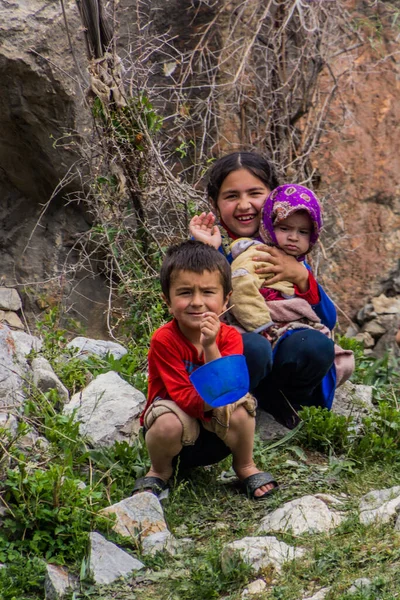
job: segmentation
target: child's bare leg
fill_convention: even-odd
[[[145,439],[151,461],[151,466],[146,476],[158,477],[164,481],[168,481],[173,472],[172,463],[173,458],[181,451],[182,447],[181,441],[182,435],[182,425],[177,416],[172,413],[167,413],[158,417],[147,432]]]
[[[233,467],[238,477],[241,481],[252,475],[260,472],[253,460],[254,433],[255,431],[255,418],[250,415],[243,406],[239,406],[231,415],[228,432],[226,437],[225,442],[232,452],[233,460]],[[254,492],[254,496],[261,496],[274,487],[273,484],[267,484],[262,486]]]

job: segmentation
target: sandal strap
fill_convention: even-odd
[[[249,496],[253,497],[255,491],[264,485],[273,484],[275,488],[279,487],[278,483],[270,472],[262,472],[251,475],[241,482]]]
[[[137,491],[150,490],[154,492],[159,493],[166,489],[169,484],[160,478],[151,476],[146,476],[136,480],[133,488],[132,493]]]

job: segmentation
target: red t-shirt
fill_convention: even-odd
[[[148,357],[148,400],[141,417],[141,422],[143,426],[143,414],[156,397],[173,400],[183,410],[190,416],[204,420],[204,401],[197,393],[188,376],[196,369],[204,364],[203,356],[199,356],[196,348],[181,332],[175,319],[156,330],[151,339]],[[243,353],[243,344],[241,335],[231,326],[221,323],[216,342],[222,356]]]

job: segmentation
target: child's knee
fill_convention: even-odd
[[[254,416],[250,415],[244,406],[240,406],[230,415],[229,428],[232,429],[239,429],[251,421],[255,422]]]
[[[183,427],[181,422],[175,414],[170,412],[161,415],[156,418],[147,432],[146,435],[151,431],[151,436],[154,438],[159,438],[164,444],[176,440],[181,440],[182,436]]]

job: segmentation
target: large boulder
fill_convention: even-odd
[[[102,335],[106,333],[104,313],[107,303],[107,290],[94,279],[74,269],[77,258],[71,251],[71,241],[77,233],[88,229],[89,225],[78,205],[69,204],[62,199],[63,195],[82,188],[81,179],[72,177],[73,167],[80,159],[79,140],[90,127],[90,113],[85,98],[86,46],[76,0],[63,0],[74,51],[73,56],[69,43],[60,2],[37,0],[13,2],[0,0],[0,69],[2,80],[0,91],[0,220],[2,259],[2,278],[8,286],[13,287],[15,283],[29,283],[23,290],[24,309],[28,320],[37,309],[36,302],[39,290],[43,304],[51,307],[64,297],[71,308],[70,316],[88,321],[88,331]],[[62,277],[67,265],[71,277]],[[79,302],[79,311],[75,309]]]
[[[12,331],[5,323],[0,323],[0,408],[5,412],[21,405],[25,397],[25,382],[29,367],[26,357],[31,350],[40,350],[41,342],[37,337],[31,336],[21,331]]]
[[[117,441],[133,442],[137,435],[140,427],[139,418],[145,404],[145,396],[125,381],[116,373],[111,371],[97,377],[83,390],[72,397],[70,402],[64,406],[64,414],[74,413],[74,417],[80,424],[80,433],[88,437],[95,446],[111,446]]]

